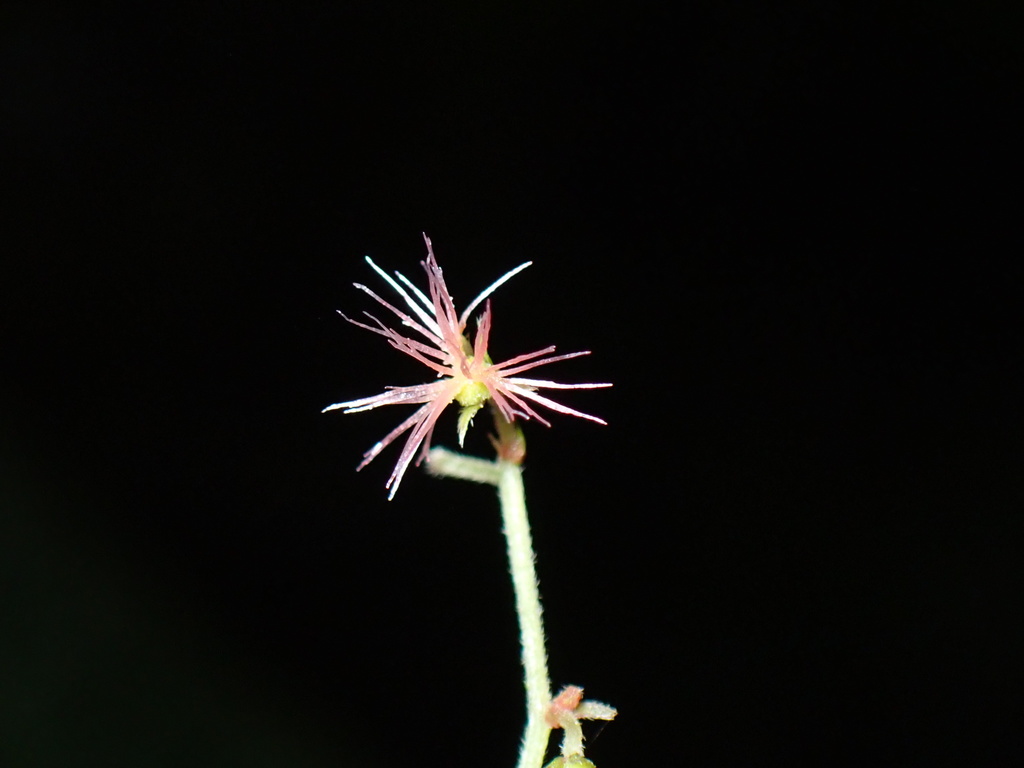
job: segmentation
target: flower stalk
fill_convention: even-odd
[[[527,703],[527,720],[521,745],[518,768],[538,768],[542,765],[551,727],[546,720],[546,711],[552,699],[542,613],[531,533],[526,508],[521,469],[519,465],[507,460],[499,460],[497,464],[500,472],[499,496],[521,637],[521,654]]]
[[[617,713],[616,709],[603,703],[583,699],[583,688],[567,685],[556,697],[552,698],[540,595],[520,462],[526,447],[519,429],[505,429],[500,412],[494,411],[500,439],[491,437],[500,458],[492,462],[438,448],[431,449],[428,466],[430,474],[497,485],[519,626],[527,715],[517,768],[541,768],[552,729],[563,729],[561,753],[547,768],[592,768],[593,764],[584,758],[583,733],[580,721],[587,719],[613,720]],[[503,458],[511,453],[517,455],[516,459]]]

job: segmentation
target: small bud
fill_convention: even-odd
[[[584,738],[580,720],[613,720],[618,713],[614,707],[599,702],[583,699],[583,689],[578,686],[569,685],[564,687],[560,693],[549,703],[546,713],[546,722],[553,728],[563,728],[561,752],[566,761],[563,766],[576,765],[570,761],[576,757],[583,759],[583,744]]]
[[[525,437],[519,424],[508,422],[492,401],[492,408],[497,436],[489,435],[490,440],[495,449],[499,459],[518,465],[523,463],[526,453],[526,444]]]

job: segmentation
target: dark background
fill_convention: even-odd
[[[504,358],[550,344],[595,354],[550,368],[556,381],[614,381],[614,389],[563,394],[565,403],[608,418],[607,428],[556,415],[552,429],[528,423],[527,493],[535,529],[555,684],[577,683],[622,712],[587,752],[600,765],[858,765],[1015,764],[1024,754],[1013,698],[1022,691],[1020,321],[1020,204],[1021,12],[1015,3],[722,3],[455,4],[406,8],[341,3],[187,3],[92,9],[46,1],[0,10],[3,305],[0,446],[0,766],[512,766],[522,723],[517,637],[493,492],[411,471],[393,503],[383,489],[398,449],[354,474],[360,455],[408,411],[319,415],[326,404],[428,379],[420,368],[337,316],[372,308],[352,281],[384,289],[361,256],[420,280],[426,230],[460,304],[522,260],[536,263],[494,295],[493,355]],[[454,415],[447,415],[434,443],[454,445]],[[485,429],[476,428],[467,448],[486,455]]]

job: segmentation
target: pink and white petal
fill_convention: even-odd
[[[512,361],[508,361],[499,365],[503,375],[508,376],[550,363],[571,359],[591,354],[590,350],[547,357],[514,367],[508,367]]]
[[[353,320],[342,314],[345,319],[358,326],[374,332],[392,339],[400,340],[406,344],[417,348],[442,360],[446,358],[445,352],[439,348],[437,344],[433,346],[429,346],[417,340],[400,333],[387,325],[368,312],[362,313],[373,320],[380,328],[374,328]]]
[[[440,381],[431,383],[407,387],[397,387],[389,388],[386,392],[360,399],[333,404],[325,408],[322,412],[344,408],[346,413],[351,413],[369,410],[385,405],[400,404],[412,404],[433,401],[443,389],[446,382]]]
[[[474,359],[478,361],[484,361],[486,357],[492,318],[490,301],[488,299],[484,310],[477,323],[477,330],[473,350]]]
[[[546,406],[550,409],[563,414],[571,415],[590,420],[603,425],[607,425],[607,422],[595,416],[581,412],[558,403],[540,395],[528,388],[519,386],[513,382],[506,380],[509,391],[515,391],[517,394]]]
[[[518,377],[514,377],[505,379],[516,384],[540,388],[567,389],[580,389],[603,388],[613,386],[611,383],[586,383],[572,384],[560,383],[544,380],[540,380]]]
[[[501,413],[505,420],[511,423],[515,420],[517,412],[511,405],[510,398],[506,397],[504,390],[501,388],[489,385],[488,388],[495,404]],[[520,414],[527,418],[529,417],[525,414]]]
[[[444,352],[407,338],[398,334],[393,335],[388,337],[395,341],[394,346],[404,352],[406,348],[414,350],[426,356],[436,358],[439,362],[439,364],[447,361],[449,356]]]
[[[462,335],[464,328],[459,322],[452,298],[444,282],[442,272],[431,252],[424,266],[428,274],[430,293],[436,318],[446,347],[453,352],[461,349]]]
[[[436,324],[426,323],[426,327],[415,320],[410,316],[397,308],[379,296],[366,286],[358,283],[352,284],[358,289],[368,294],[383,306],[387,308],[401,319],[403,325],[412,328],[427,338],[436,343],[440,344],[440,333],[433,330]],[[426,316],[429,321],[430,316]]]
[[[516,390],[504,382],[501,390],[502,394],[517,405],[523,412],[515,412],[527,419],[535,419],[544,425],[549,427],[552,425],[547,420],[527,403],[520,395],[527,390]]]
[[[436,319],[431,317],[427,311],[413,300],[400,285],[395,282],[384,270],[380,268],[368,256],[364,258],[370,265],[403,299],[407,305],[421,321],[426,326],[436,335],[440,335],[440,330],[437,326]],[[406,278],[396,271],[396,272],[403,281],[408,284],[409,282]],[[398,314],[398,310],[393,310]]]
[[[441,376],[451,375],[452,372],[451,367],[440,362],[430,360],[418,351],[404,344],[404,339],[399,338],[397,339],[391,339],[389,342],[394,348],[408,355],[422,364],[433,370]]]
[[[532,265],[533,261],[528,261],[511,270],[497,280],[481,292],[466,308],[460,317],[460,325],[464,328],[473,310],[499,287],[515,275]]]
[[[339,310],[337,310],[338,314],[342,316],[346,321],[356,326],[379,335],[389,336],[388,332],[390,329],[370,313],[363,311],[363,314],[375,321],[380,327],[374,327],[353,319],[349,317]]]
[[[368,465],[376,456],[402,434],[424,419],[428,417],[430,409],[430,403],[419,409],[363,454],[363,459],[356,469],[357,472]]]
[[[381,328],[375,328],[351,319],[344,315],[345,319],[353,324],[388,338],[391,345],[400,351],[411,356],[418,361],[426,365],[439,373],[446,373],[449,369],[437,362],[425,360],[424,355],[429,355],[445,362],[449,357],[445,352],[426,345],[416,340],[403,335],[387,326],[374,316],[364,311],[364,314],[378,324]]]
[[[492,370],[501,370],[509,366],[546,354],[553,352],[557,347],[552,346],[514,357],[497,364],[492,365]]]
[[[419,447],[425,440],[429,441],[430,436],[438,419],[451,400],[445,401],[438,399],[417,411],[416,425],[405,444],[394,469],[385,487],[390,489],[388,499],[392,500],[396,493],[403,477]]]

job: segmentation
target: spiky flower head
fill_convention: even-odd
[[[427,341],[404,335],[365,311],[374,326],[341,315],[351,323],[387,338],[391,345],[434,371],[439,380],[414,386],[389,387],[379,395],[329,405],[323,412],[340,409],[347,414],[395,404],[424,404],[365,453],[357,471],[372,461],[382,450],[406,432],[411,430],[386,486],[390,490],[389,499],[393,498],[408,467],[415,460],[418,465],[428,454],[433,428],[444,409],[454,401],[460,405],[458,432],[460,446],[473,417],[489,401],[506,422],[533,418],[547,426],[551,425],[531,404],[540,404],[551,410],[604,424],[602,419],[567,407],[537,393],[537,389],[586,389],[612,386],[608,383],[564,384],[517,375],[543,365],[589,354],[585,351],[556,355],[554,345],[495,364],[487,354],[491,323],[490,293],[533,262],[526,262],[492,283],[458,315],[432,250],[431,241],[424,235],[428,256],[421,264],[428,275],[428,290],[425,294],[403,275],[395,271],[396,281],[366,256],[367,263],[397,292],[411,314],[389,303],[361,283],[353,284],[398,317],[402,324]],[[465,333],[469,317],[482,303],[485,307],[476,322],[476,331],[472,344]]]

